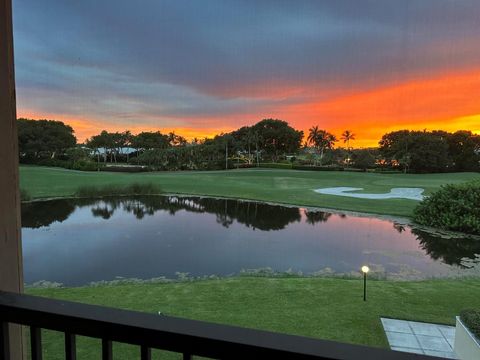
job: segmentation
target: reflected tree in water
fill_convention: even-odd
[[[81,207],[90,206],[92,215],[104,219],[110,219],[119,208],[131,213],[138,219],[142,219],[146,216],[152,216],[158,211],[166,211],[173,216],[180,211],[215,214],[218,223],[227,228],[236,221],[249,227],[265,231],[284,229],[288,224],[301,221],[300,209],[288,207],[270,205],[257,202],[194,197],[164,196],[146,196],[144,197],[126,198],[82,199],[47,201],[22,205],[22,215],[25,227],[34,227],[47,226],[56,221],[64,221],[75,210],[75,206]],[[331,214],[320,212],[310,214],[314,222],[326,221]]]
[[[440,260],[449,265],[455,265],[461,268],[471,268],[476,264],[480,262],[480,239],[471,238],[465,237],[466,238],[443,237],[436,234],[431,234],[425,231],[416,229],[412,229],[412,233],[416,235],[421,246],[427,253],[430,257],[436,260]]]
[[[397,223],[393,223],[393,228],[399,233],[403,233],[406,229],[404,225]]]
[[[305,211],[306,219],[306,223],[313,225],[317,224],[315,223],[326,222],[332,215],[332,213],[330,213],[319,211],[307,211],[309,210]]]
[[[27,228],[39,228],[43,226],[48,226],[56,221],[62,222],[68,218],[75,210],[75,203],[70,200],[50,200],[52,201],[47,201],[27,203],[22,203],[21,210],[22,227]]]
[[[107,206],[97,206],[91,209],[91,211],[93,216],[96,217],[100,217],[106,220],[110,219],[112,215],[113,215],[115,210],[114,208],[110,208]]]
[[[100,217],[106,220],[110,219],[118,208],[124,203],[121,199],[108,198],[100,201],[98,200],[83,203],[83,206],[89,206],[93,205],[91,212],[94,217]]]

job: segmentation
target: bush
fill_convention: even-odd
[[[479,339],[480,339],[480,310],[477,310],[467,309],[460,312],[460,318],[466,327]]]
[[[81,187],[75,192],[75,196],[82,197],[100,197],[104,196],[127,195],[156,195],[161,194],[161,190],[159,186],[149,183],[139,184],[141,183],[135,183],[128,185],[115,185],[93,186],[85,186]]]
[[[290,169],[292,168],[292,164],[290,163],[261,163],[260,162],[259,167],[265,168],[284,169]]]
[[[241,164],[234,163],[234,167],[238,169],[240,168],[244,169],[242,168],[252,168],[256,167],[256,164],[240,163]]]
[[[146,165],[155,170],[162,171],[193,170],[221,170],[225,169],[225,155],[223,151],[212,145],[200,145],[192,147],[190,146],[173,147],[165,149],[160,149],[148,150],[139,155],[136,160],[131,159],[128,163],[135,164]],[[230,169],[235,168],[232,159],[228,159],[227,167]]]
[[[386,174],[403,174],[403,172],[399,170],[392,170],[389,168],[377,168],[373,169],[366,169],[367,172],[379,173]]]
[[[100,165],[95,162],[88,160],[78,160],[73,163],[73,164],[71,168],[75,170],[86,171],[96,171],[103,165]]]
[[[88,159],[82,159],[74,161],[55,158],[45,158],[35,162],[31,162],[31,163],[39,166],[58,167],[75,170],[86,171],[97,171],[99,167],[103,167],[104,165],[93,161]]]
[[[21,201],[27,201],[31,200],[31,197],[29,193],[24,189],[20,189],[20,197]]]
[[[117,165],[119,166],[105,166],[99,169],[102,171],[117,172],[126,172],[130,173],[141,172],[149,171],[150,170],[148,166],[143,166],[139,165],[137,166],[133,165],[127,166]]]
[[[414,210],[414,220],[420,224],[450,230],[480,235],[480,181],[474,181],[472,182],[456,185],[450,184],[445,186],[422,201]]]
[[[62,160],[54,158],[44,158],[35,163],[37,164],[36,165],[42,166],[55,167],[60,167],[68,169],[72,169],[73,163],[72,161],[66,160]]]
[[[294,165],[293,164],[292,169],[296,170],[300,170],[319,171],[343,171],[344,169],[343,167],[335,166],[319,166],[299,165]]]
[[[368,170],[364,168],[344,168],[343,171],[348,172],[365,172]]]

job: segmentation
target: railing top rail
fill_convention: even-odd
[[[412,358],[421,359],[432,359],[432,357],[404,353],[375,348],[252,329],[140,312],[45,298],[4,292],[0,292],[0,321],[32,326],[86,336],[100,338],[108,338],[109,340],[178,352],[188,351],[192,354],[215,358],[261,358],[272,355],[277,359],[374,359],[403,360]]]

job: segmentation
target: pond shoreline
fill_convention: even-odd
[[[444,237],[448,237],[457,238],[464,237],[480,240],[480,236],[465,233],[457,232],[416,224],[412,218],[386,214],[354,211],[333,208],[314,206],[306,206],[280,202],[267,201],[244,198],[231,197],[212,195],[201,195],[189,193],[168,192],[156,194],[141,194],[137,195],[127,194],[119,194],[94,197],[64,196],[59,197],[37,198],[26,201],[22,201],[22,204],[35,203],[47,201],[85,199],[100,199],[116,197],[125,198],[139,196],[146,197],[165,196],[190,197],[224,200],[231,200],[243,202],[252,202],[274,206],[281,206],[289,208],[295,208],[304,209],[308,211],[317,211],[326,212],[338,215],[342,215],[366,218],[372,218],[382,220],[390,221],[396,224],[404,226],[409,226],[412,228],[424,231]]]
[[[299,208],[314,211],[322,211],[334,214],[364,217],[377,218],[383,220],[389,220],[404,225],[410,225],[414,224],[411,218],[386,214],[370,212],[362,212],[315,206],[301,205],[290,203],[268,201],[239,197],[211,195],[175,192],[164,192],[166,193],[152,194],[140,194],[136,195],[132,194],[120,194],[88,197],[70,196],[49,197],[43,198],[37,198],[20,202],[23,203],[33,203],[47,201],[75,199],[97,199],[119,197],[152,196],[166,196],[189,197],[193,197],[224,200],[231,200],[247,202],[253,202],[275,206],[282,206],[290,208]]]
[[[264,271],[260,268],[256,273],[252,268],[252,272],[248,272],[229,275],[216,275],[190,276],[183,274],[177,278],[159,277],[147,279],[133,278],[119,278],[111,280],[102,280],[80,285],[65,285],[61,283],[46,280],[42,280],[31,283],[24,283],[25,289],[58,289],[102,287],[133,285],[156,285],[167,284],[190,283],[209,281],[221,281],[251,279],[319,279],[342,280],[350,281],[363,279],[362,273],[335,273],[313,274],[303,274],[294,272],[290,273],[288,272]],[[382,282],[399,282],[397,283],[414,282],[448,281],[463,280],[480,280],[480,275],[471,274],[421,277],[406,278],[396,277],[389,277],[384,273],[379,272],[377,273],[373,272],[369,277],[369,281]]]
[[[353,212],[333,211],[317,207],[304,207],[221,197],[190,195],[174,193],[158,195],[78,197],[33,201],[22,205],[24,256],[31,266],[26,268],[26,286],[34,285],[38,282],[45,287],[87,285],[93,283],[143,282],[149,279],[162,282],[243,276],[356,278],[361,264],[370,263],[370,278],[390,280],[418,280],[432,278],[479,276],[478,269],[468,270],[479,260],[480,241],[467,239],[461,235],[421,230],[406,219]],[[82,254],[90,258],[89,266],[85,267],[76,254]],[[39,258],[54,259],[59,261],[43,263]],[[72,267],[68,273],[62,273],[62,267]],[[138,239],[144,246],[138,248]],[[211,261],[212,253],[217,261]],[[119,266],[118,258],[124,260]],[[90,269],[101,269],[101,273]],[[84,230],[78,233],[79,226]]]

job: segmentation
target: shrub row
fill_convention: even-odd
[[[260,162],[259,167],[265,168],[284,169],[292,169],[292,164],[290,163],[261,163]]]
[[[119,165],[117,166],[105,166],[101,168],[100,167],[100,171],[117,172],[125,172],[129,173],[144,172],[152,170],[149,167],[145,166],[136,166],[130,165],[132,166],[125,166]]]
[[[241,168],[252,168],[257,167],[256,164],[240,163],[234,163],[233,166],[238,169]]]
[[[104,164],[99,164],[96,162],[89,160],[79,160],[75,161],[69,160],[56,159],[46,158],[48,159],[43,159],[37,162],[36,165],[42,166],[55,167],[59,167],[67,169],[77,170],[84,171],[96,171],[104,166]]]
[[[468,309],[461,311],[460,318],[464,324],[477,338],[478,339],[480,339],[480,310],[476,310]]]
[[[283,163],[260,163],[260,167],[266,168],[285,169],[301,170],[318,171],[338,171],[359,172],[365,172],[365,169],[353,168],[349,168],[338,166],[325,166],[303,165],[296,164],[281,162]]]
[[[320,166],[300,165],[294,165],[293,164],[292,169],[296,170],[300,170],[319,171],[344,171],[344,169],[343,167],[335,166]]]

